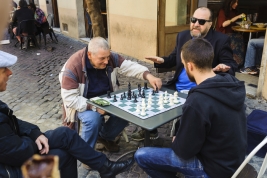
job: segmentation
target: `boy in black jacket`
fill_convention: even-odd
[[[132,165],[134,159],[129,159],[125,161],[116,163],[111,161],[102,153],[96,151],[83,141],[75,131],[65,127],[60,127],[54,130],[50,130],[44,133],[41,132],[37,126],[18,119],[13,115],[13,111],[4,103],[0,100],[0,177],[22,178],[20,167],[21,165],[34,154],[38,153],[41,154],[59,155],[59,164],[60,174],[62,178],[68,177],[73,178],[77,177],[77,159],[94,169],[99,171],[101,177],[106,178],[115,177],[116,174],[124,171]],[[4,52],[0,50],[0,92],[5,91],[9,77],[12,73],[8,67],[12,66],[17,61],[17,57]]]
[[[180,121],[180,125],[172,144],[171,148],[141,148],[135,154],[135,158],[140,167],[144,169],[151,177],[166,177],[170,178],[175,177],[177,172],[183,173],[186,177],[223,178],[231,177],[236,170],[245,158],[246,150],[246,120],[244,107],[245,93],[245,89],[244,82],[239,81],[232,75],[225,73],[215,74],[212,69],[212,63],[214,55],[212,46],[206,39],[193,39],[184,44],[181,50],[181,58],[187,74],[190,81],[196,82],[197,86],[191,88],[183,108],[183,114]]]

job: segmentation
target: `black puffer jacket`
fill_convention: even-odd
[[[0,177],[19,177],[20,173],[20,166],[35,153],[39,152],[38,151],[37,146],[34,141],[42,134],[37,126],[23,121],[18,119],[13,115],[13,111],[4,103],[0,100]]]

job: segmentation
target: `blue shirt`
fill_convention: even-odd
[[[182,90],[189,90],[193,87],[197,85],[196,84],[195,82],[191,82],[188,77],[186,73],[186,71],[184,67],[181,73],[178,78],[178,81],[176,83],[176,89],[179,93]]]

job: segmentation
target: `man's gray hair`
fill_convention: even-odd
[[[104,38],[100,37],[95,37],[89,41],[88,46],[88,52],[92,52],[91,53],[95,54],[97,53],[99,49],[108,50],[110,50],[110,48],[107,41]]]

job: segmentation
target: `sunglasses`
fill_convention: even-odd
[[[200,19],[194,18],[196,17],[191,17],[190,19],[192,23],[196,23],[198,21],[199,24],[202,25],[203,25],[207,22],[211,22],[211,20]]]

